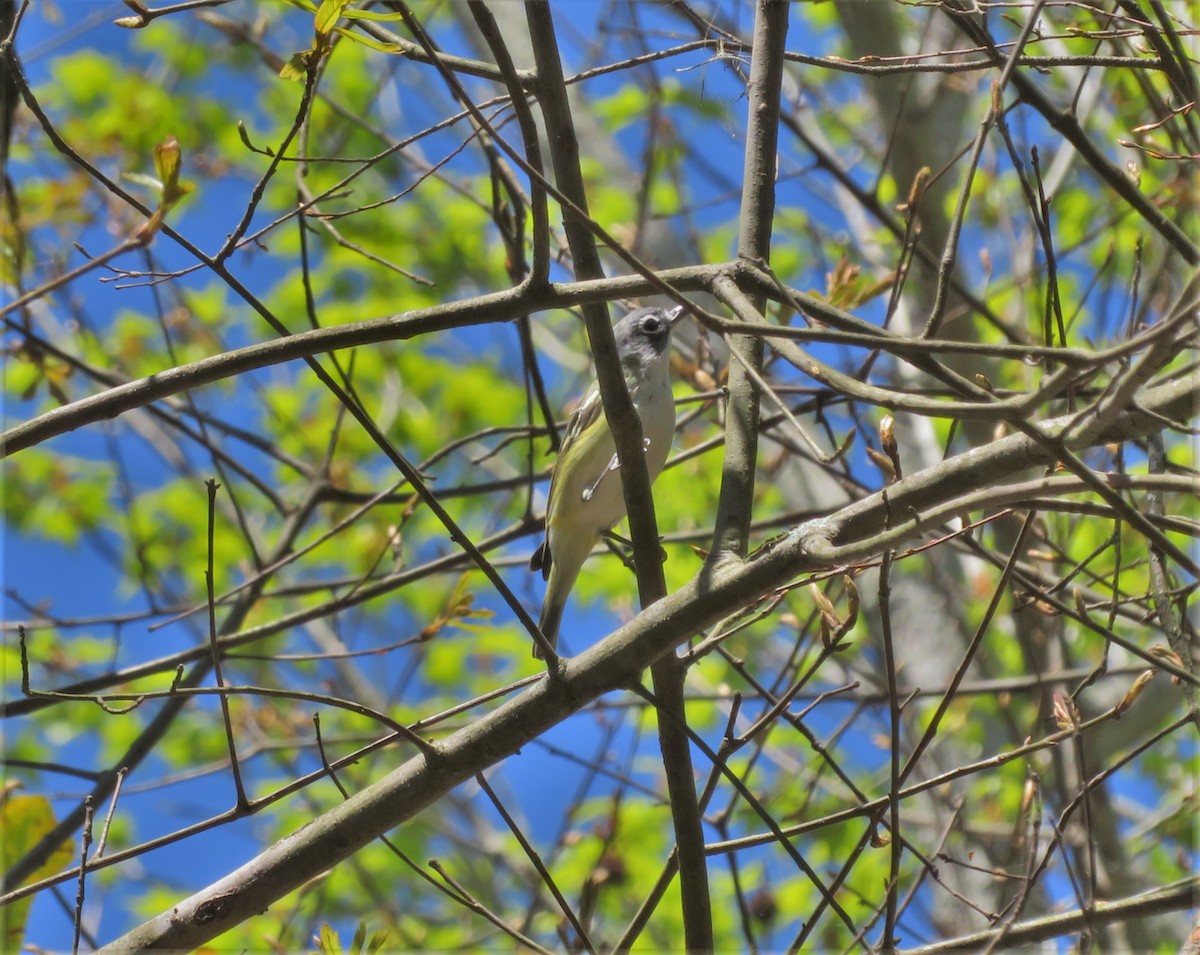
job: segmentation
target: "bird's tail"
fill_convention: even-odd
[[[565,606],[565,600],[553,598],[548,594],[541,611],[538,622],[539,629],[553,648],[556,648],[559,628]],[[535,659],[545,659],[540,644],[534,640],[532,654]]]

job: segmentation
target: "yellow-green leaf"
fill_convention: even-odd
[[[346,19],[353,20],[388,21],[394,21],[402,19],[402,15],[398,13],[388,13],[377,11],[346,9],[342,14]]]
[[[322,0],[315,16],[315,27],[318,34],[326,36],[331,32],[348,4],[348,0]]]
[[[310,51],[306,50],[294,53],[280,71],[280,76],[285,79],[297,81],[303,80],[307,73],[308,67],[308,56]]]
[[[376,51],[386,53],[405,53],[403,47],[398,44],[381,41],[367,35],[342,27],[337,27],[334,31],[349,40]]]
[[[172,135],[154,147],[155,165],[159,180],[163,183],[164,194],[170,191],[177,182],[181,163],[181,150],[179,142],[176,136]]]
[[[55,827],[56,821],[49,800],[41,796],[8,794],[0,807],[0,830],[5,834],[0,843],[0,858],[6,871],[21,858]],[[16,901],[0,909],[0,932],[6,952],[20,950],[28,913],[33,900],[31,896]],[[44,864],[25,880],[25,884],[39,880],[71,865],[74,854],[71,844],[65,841],[51,853]]]

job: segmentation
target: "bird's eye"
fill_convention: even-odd
[[[656,317],[650,316],[643,320],[642,325],[643,332],[653,335],[659,333],[663,328],[663,322]]]

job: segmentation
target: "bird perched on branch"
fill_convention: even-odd
[[[530,560],[530,570],[540,571],[548,582],[538,626],[551,645],[555,647],[565,604],[581,568],[601,536],[627,514],[614,440],[604,413],[598,384],[593,384],[570,418],[551,480],[546,512],[546,538]],[[670,338],[673,324],[678,320],[683,308],[642,308],[629,313],[614,327],[614,337],[625,382],[642,425],[648,476],[652,484],[664,466],[674,435],[675,413],[669,373]],[[542,652],[535,641],[533,654],[540,659]]]

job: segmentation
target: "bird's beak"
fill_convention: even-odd
[[[666,321],[672,326],[683,316],[684,308],[683,306],[676,306],[665,313]]]

